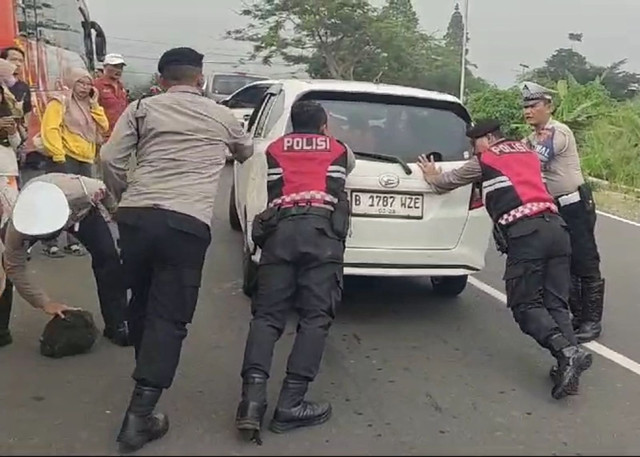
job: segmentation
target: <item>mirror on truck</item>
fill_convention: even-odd
[[[91,25],[92,29],[96,32],[95,41],[95,50],[96,58],[99,62],[103,62],[106,56],[107,50],[106,36],[101,26],[96,22],[92,20]]]

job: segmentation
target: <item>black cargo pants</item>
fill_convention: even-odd
[[[92,268],[96,283],[101,312],[106,327],[115,329],[124,322],[127,303],[127,291],[121,261],[110,229],[108,224],[98,209],[94,207],[89,212],[79,223],[77,229],[73,227],[67,231],[83,244],[91,256]]]
[[[601,277],[600,266],[600,257],[595,237],[595,227],[597,216],[595,205],[593,202],[591,191],[584,185],[580,188],[581,200],[564,206],[562,206],[558,203],[560,214],[567,224],[570,235],[572,255],[571,256],[571,275],[583,278],[587,278],[593,280],[599,280]]]
[[[334,234],[329,218],[316,215],[297,215],[279,221],[277,228],[264,244],[258,270],[258,285],[252,301],[252,319],[246,344],[242,374],[258,371],[268,376],[270,372],[274,347],[285,328],[288,313],[293,307],[298,315],[297,335],[287,363],[287,374],[312,382],[318,373],[328,333],[335,316],[336,308],[342,299],[344,242]]]
[[[138,382],[149,387],[166,388],[171,386],[179,361],[183,341],[187,334],[187,325],[192,321],[198,298],[205,255],[211,240],[210,230],[208,225],[191,216],[163,209],[149,208],[120,208],[116,217],[119,229],[121,252],[127,282],[132,292],[128,314],[131,337],[135,347],[136,367],[132,377]]]
[[[569,234],[565,223],[560,216],[549,213],[539,215],[522,219],[506,228],[508,251],[504,279],[506,283],[507,303],[522,331],[533,338],[543,347],[553,351],[549,344],[550,337],[562,333],[571,344],[577,344],[572,326],[568,303],[570,284],[570,245]]]

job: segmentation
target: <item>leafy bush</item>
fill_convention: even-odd
[[[530,132],[530,128],[525,124],[523,114],[520,91],[516,88],[505,90],[498,89],[497,87],[491,87],[483,91],[471,94],[467,102],[467,106],[471,113],[474,120],[477,120],[490,118],[499,120],[503,127],[505,135],[512,139],[521,139]]]

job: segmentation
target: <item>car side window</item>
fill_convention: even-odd
[[[284,90],[278,94],[270,111],[267,122],[264,131],[265,137],[271,132],[275,125],[282,115],[284,111]]]
[[[263,103],[262,108],[257,120],[256,127],[253,137],[258,138],[264,137],[266,123],[272,108],[274,104],[276,99],[276,94],[268,93]]]
[[[248,87],[242,90],[228,101],[228,107],[233,108],[253,108],[257,107],[269,86],[261,85],[257,85]]]

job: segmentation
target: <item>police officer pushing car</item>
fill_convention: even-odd
[[[585,182],[581,169],[575,137],[569,127],[552,118],[553,104],[552,97],[547,89],[534,83],[524,83],[522,91],[525,120],[536,130],[524,141],[539,154],[547,186],[569,228],[572,252],[571,261],[571,289],[569,302],[578,341],[582,343],[594,340],[600,336],[605,284],[600,271],[600,258],[594,232],[597,215],[591,190]]]
[[[142,448],[148,442],[160,438],[167,433],[170,425],[166,416],[153,412],[163,391],[171,386],[178,365],[183,342],[196,309],[205,256],[211,241],[211,225],[218,182],[224,166],[227,151],[240,161],[246,160],[253,153],[252,142],[229,109],[203,96],[203,55],[190,48],[175,48],[164,53],[158,64],[159,79],[167,92],[130,104],[118,121],[108,143],[103,148],[101,152],[105,182],[120,203],[115,218],[118,223],[123,264],[133,294],[129,305],[131,334],[135,348],[136,366],[133,376],[136,383],[118,438],[121,451],[128,452]]]
[[[327,402],[317,403],[304,400],[308,385],[314,380],[318,372],[327,336],[342,296],[343,258],[349,221],[349,206],[345,191],[345,180],[355,165],[355,157],[346,145],[327,135],[327,114],[321,105],[312,101],[298,101],[291,108],[292,133],[275,140],[266,150],[268,208],[254,219],[251,238],[262,250],[257,276],[257,287],[252,298],[252,319],[246,343],[242,373],[242,398],[237,410],[236,427],[247,438],[260,442],[260,429],[267,405],[267,382],[270,372],[274,346],[285,328],[288,312],[292,308],[296,309],[299,319],[294,345],[289,357],[285,376],[270,428],[274,432],[281,433],[295,428],[322,424],[331,417],[331,405]]]
[[[547,190],[540,174],[540,161],[536,153],[522,143],[504,139],[498,121],[488,120],[479,123],[466,134],[474,141],[476,153],[463,167],[443,173],[423,156],[418,160],[425,179],[437,193],[442,193],[476,182],[481,182],[486,209],[494,223],[497,248],[507,255],[504,278],[506,283],[507,303],[522,331],[533,338],[557,359],[552,396],[557,399],[577,392],[580,374],[591,366],[592,356],[578,346],[571,323],[568,302],[570,275],[570,246],[569,235],[552,197]]]

